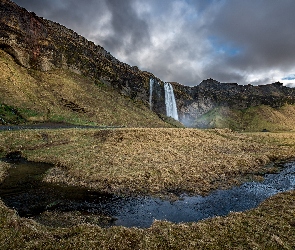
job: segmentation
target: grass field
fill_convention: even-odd
[[[12,151],[21,151],[29,160],[52,163],[56,166],[46,175],[46,182],[57,182],[94,188],[113,193],[171,195],[183,192],[195,194],[203,194],[213,189],[231,186],[239,183],[251,174],[274,171],[270,168],[264,168],[270,161],[287,159],[295,156],[295,133],[273,133],[241,134],[226,130],[167,129],[141,129],[91,130],[77,129],[1,132],[0,142],[2,154]]]
[[[202,194],[216,188],[235,185],[246,179],[253,178],[262,178],[254,175],[274,171],[271,167],[263,167],[271,161],[295,157],[295,133],[253,133],[241,134],[226,130],[162,129],[124,129],[110,130],[62,129],[64,130],[8,131],[0,133],[1,156],[9,152],[19,150],[30,160],[54,163],[55,167],[49,171],[44,181],[65,183],[85,186],[114,193],[129,194],[150,194],[160,196],[169,196],[185,191],[194,194]],[[30,219],[21,218],[13,211],[0,202],[0,249],[180,249],[295,249],[295,202],[295,191],[277,195],[266,201],[256,209],[241,213],[232,213],[226,217],[218,217],[196,223],[175,224],[163,221],[156,221],[149,229],[127,228],[121,227],[103,228],[90,224],[81,224],[68,228],[51,228],[43,226]],[[0,178],[4,179],[8,164],[0,162]]]

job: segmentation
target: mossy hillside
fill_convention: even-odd
[[[27,69],[16,64],[11,56],[0,50],[0,70],[2,73],[0,76],[0,91],[1,95],[0,99],[1,107],[9,107],[10,111],[4,108],[0,109],[2,119],[7,119],[7,123],[13,123],[43,122],[47,121],[58,122],[66,122],[76,124],[88,124],[126,126],[131,126],[136,127],[140,126],[161,127],[167,127],[171,126],[164,122],[154,113],[150,111],[148,105],[138,100],[134,100],[120,94],[115,90],[108,86],[98,81],[92,81],[86,77],[64,70],[56,70],[44,72]],[[16,111],[17,115],[13,114],[12,110]],[[7,118],[9,115],[14,117]]]
[[[32,123],[49,121],[56,122],[66,122],[74,124],[107,125],[137,127],[157,127],[182,126],[180,124],[158,116],[149,110],[148,104],[138,100],[134,100],[120,94],[109,86],[97,80],[93,81],[87,78],[65,70],[56,70],[45,72],[30,70],[22,67],[15,63],[12,57],[0,49],[0,69],[2,73],[0,77],[1,84],[0,89],[1,94],[0,101],[1,106],[0,111],[2,124],[13,124]],[[266,129],[270,131],[291,130],[295,127],[295,105],[285,105],[279,108],[274,108],[264,105],[255,107],[251,107],[246,109],[234,109],[227,107],[218,107],[201,116],[196,120],[195,125],[201,128],[228,128],[240,131],[261,131]]]
[[[81,74],[96,81],[101,81],[115,88],[118,92],[135,100],[140,100],[147,103],[150,95],[149,82],[151,78],[157,79],[160,84],[155,84],[157,94],[153,96],[153,111],[159,114],[165,114],[165,108],[163,82],[150,72],[142,71],[137,67],[121,62],[104,49],[62,25],[43,18],[18,6],[11,1],[2,1],[0,5],[0,29],[2,34],[0,47],[14,57],[19,64],[27,68],[44,71],[49,71],[55,69],[64,69]],[[295,104],[295,89],[284,86],[278,82],[270,84],[256,86],[250,85],[239,85],[235,83],[222,83],[210,78],[193,87],[184,86],[175,82],[172,83],[177,101],[179,117],[183,117],[185,122],[190,125],[201,115],[215,107],[221,105],[236,109],[243,109],[254,106],[267,105],[275,108],[282,107],[285,103]],[[76,110],[85,111],[84,107],[71,100],[65,99],[63,104]],[[116,114],[110,113],[113,121],[117,123]],[[33,119],[40,119],[44,116]],[[119,116],[124,114],[119,112]]]
[[[264,105],[254,107],[250,107],[246,109],[232,109],[228,107],[217,107],[211,110],[197,119],[195,123],[196,127],[205,128],[228,128],[239,131],[286,131],[295,130],[295,105],[287,104],[281,107],[275,108]]]

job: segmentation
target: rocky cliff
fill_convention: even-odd
[[[194,126],[197,118],[217,107],[228,107],[237,110],[244,110],[250,107],[265,105],[275,108],[279,108],[286,104],[295,104],[295,89],[286,87],[280,82],[276,82],[271,84],[255,86],[251,85],[239,85],[236,83],[221,83],[212,79],[203,80],[199,85],[192,87],[185,87],[174,84],[176,91],[176,97],[178,101],[180,119],[186,126]]]
[[[149,105],[150,95],[150,78],[156,79],[152,95],[152,110],[159,114],[165,115],[165,98],[163,82],[151,73],[139,70],[136,66],[131,66],[118,60],[103,48],[86,39],[75,32],[57,23],[42,18],[18,6],[10,0],[0,0],[0,48],[13,56],[16,62],[24,67],[44,71],[49,71],[55,69],[66,69],[91,78],[94,83],[100,82],[113,87],[122,94],[136,100],[140,100]],[[276,108],[285,104],[295,104],[295,89],[284,87],[280,82],[261,86],[248,85],[244,86],[233,83],[221,83],[212,79],[208,79],[193,87],[184,86],[178,83],[171,83],[174,88],[180,121],[187,126],[196,126],[195,121],[201,116],[220,106],[236,109],[245,109],[253,106],[266,105]]]

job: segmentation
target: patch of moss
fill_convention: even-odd
[[[17,109],[13,107],[2,103],[1,105],[0,103],[0,124],[4,125],[13,124],[19,124],[27,122]]]
[[[209,129],[216,128],[229,128],[235,130],[237,130],[239,126],[236,126],[236,122],[233,118],[228,115],[228,110],[222,107],[218,107],[214,108],[208,112],[197,118],[195,122],[195,126],[199,128],[211,128]]]

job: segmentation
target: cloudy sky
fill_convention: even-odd
[[[288,85],[295,83],[295,0],[289,0],[84,0],[13,0],[19,5],[43,17],[60,23],[82,35],[88,39],[102,46],[114,56],[120,60],[129,64],[151,72],[164,81],[176,81],[185,85],[195,85],[200,83],[203,79],[212,78],[222,82],[236,82],[240,84],[266,84],[277,81],[281,81]]]

